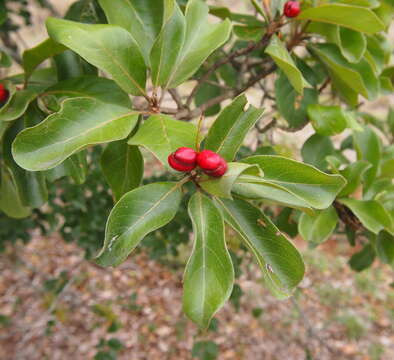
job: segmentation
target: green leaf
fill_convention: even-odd
[[[66,46],[78,54],[88,62],[102,70],[110,74],[123,90],[134,95],[145,95],[146,69],[145,63],[139,47],[129,32],[119,27],[111,25],[99,25],[83,24],[71,21],[52,18],[48,18],[47,23],[48,34],[57,42]]]
[[[307,241],[314,244],[320,244],[327,240],[331,236],[335,229],[337,225],[338,221],[338,216],[336,211],[333,206],[329,207],[313,215],[309,215],[305,213],[302,214],[299,221],[298,228],[300,235]]]
[[[188,317],[202,328],[208,328],[210,321],[215,313],[220,309],[229,298],[232,291],[234,279],[234,271],[230,255],[226,247],[224,235],[224,224],[222,215],[213,202],[199,191],[191,197],[188,207],[189,215],[192,221],[195,239],[192,253],[187,263],[184,276],[183,303],[183,307],[184,311]]]
[[[342,56],[338,47],[333,44],[316,44],[313,46],[308,47],[313,53],[317,55],[328,68],[329,72],[346,84],[349,87],[369,100],[376,98],[379,92],[379,82],[372,68],[367,60],[363,59],[356,64],[350,63]]]
[[[378,234],[381,230],[385,229],[392,232],[393,226],[392,220],[387,212],[384,208],[378,201],[372,200],[358,200],[349,198],[345,199],[343,198],[338,200],[350,209],[358,218],[365,227],[374,234]]]
[[[366,269],[371,266],[376,256],[375,250],[374,249],[371,244],[368,244],[364,246],[364,247],[360,252],[353,254],[349,261],[349,264],[351,268],[355,271],[360,272]]]
[[[243,142],[248,132],[261,117],[264,110],[251,106],[245,111],[247,100],[245,95],[240,95],[228,106],[224,108],[210,129],[206,138],[204,148],[214,151],[223,157],[227,161],[232,161]]]
[[[377,253],[382,262],[388,264],[392,266],[394,266],[394,236],[393,236],[388,233],[384,231],[383,231],[381,232],[380,232],[377,238],[376,247]]]
[[[394,158],[390,159],[389,159],[383,162],[382,161],[381,168],[380,177],[394,178]]]
[[[335,154],[335,149],[329,137],[323,136],[318,134],[314,134],[306,140],[301,150],[302,157],[305,162],[314,166],[321,170],[326,170],[328,166],[326,159],[326,157]]]
[[[105,179],[111,187],[116,202],[126,193],[132,190],[140,185],[143,177],[144,163],[142,155],[137,146],[129,146],[125,140],[110,143],[103,152],[101,158],[101,165]]]
[[[0,67],[3,67],[8,68],[12,66],[12,59],[11,57],[6,51],[0,50]]]
[[[216,199],[223,212],[225,220],[239,235],[255,256],[258,263],[263,273],[264,281],[273,294],[279,298],[285,298],[291,295],[291,291],[299,284],[303,277],[305,269],[303,261],[300,254],[294,246],[278,229],[272,222],[261,210],[242,200],[233,200]]]
[[[346,59],[348,61],[352,63],[356,63],[361,60],[365,52],[367,46],[367,42],[364,34],[347,28],[337,26],[337,43],[340,49],[342,54]]]
[[[54,167],[73,154],[90,145],[118,140],[127,137],[137,122],[138,114],[126,108],[115,105],[106,104],[91,98],[72,98],[64,101],[60,111],[49,116],[42,122],[35,126],[24,130],[17,136],[13,144],[13,155],[17,164],[27,170],[36,171],[49,169]]]
[[[288,52],[285,46],[279,39],[276,35],[271,38],[270,45],[266,48],[265,52],[271,56],[279,68],[285,73],[293,87],[298,93],[302,94],[304,87],[310,86],[303,76],[301,72],[297,67],[292,58]]]
[[[165,115],[153,115],[141,125],[137,132],[128,142],[129,145],[140,145],[145,147],[157,157],[163,164],[167,165],[167,161],[168,155],[180,147],[190,147],[194,149],[197,135],[197,129],[194,124],[177,120]]]
[[[56,42],[52,39],[48,38],[36,46],[30,49],[24,51],[22,61],[23,59],[23,68],[25,72],[25,81],[27,81],[38,66],[47,59],[63,52],[68,48]]]
[[[181,50],[185,41],[186,27],[186,21],[184,16],[176,3],[172,0],[171,3],[175,3],[171,7],[172,9],[171,16],[168,17],[164,23],[161,31],[153,46],[150,55],[151,73],[153,85],[166,87],[171,80],[171,76],[174,72],[181,55]]]
[[[29,172],[19,167],[13,158],[11,152],[11,145],[16,136],[23,128],[23,123],[20,118],[12,127],[7,130],[3,140],[3,154],[4,162],[8,168],[11,174],[22,205],[27,207],[38,208],[48,200],[48,194],[44,174],[39,172]]]
[[[102,102],[126,107],[130,107],[130,100],[128,95],[112,80],[91,75],[85,75],[58,82],[57,84],[47,89],[44,94],[45,95],[55,96],[59,99],[66,97],[80,97],[97,99]]]
[[[97,263],[102,266],[117,266],[126,259],[131,252],[147,234],[165,225],[172,220],[178,209],[182,197],[181,188],[182,183],[163,182],[146,185],[133,190],[124,195],[115,205],[111,212],[107,221],[105,236],[104,245],[96,260]]]
[[[222,94],[222,88],[213,84],[213,83],[204,82],[198,89],[194,98],[195,105],[198,107],[205,103],[211,99],[216,97]],[[215,104],[203,112],[205,117],[213,116],[219,113],[221,109],[221,104]],[[214,72],[209,80],[219,84],[219,80]]]
[[[15,93],[9,100],[0,110],[0,121],[11,121],[16,119],[20,117],[24,114],[27,109],[29,105],[37,96],[37,92],[30,89],[20,90],[15,92]]]
[[[308,106],[307,112],[313,127],[317,133],[323,135],[328,136],[332,136],[340,133],[346,129],[347,125],[347,120],[345,116],[344,111],[338,106],[325,106],[317,104],[313,104]]]
[[[11,174],[6,167],[2,167],[1,175],[0,198],[0,210],[4,212],[8,216],[12,218],[20,219],[29,216],[31,212],[30,208],[24,206],[22,203],[16,187],[15,182]]]
[[[375,179],[378,171],[382,153],[380,140],[376,133],[368,126],[364,126],[363,131],[359,132],[353,132],[353,136],[354,146],[357,152],[358,158],[360,160],[365,160],[369,162],[372,166],[364,173],[364,185],[366,190],[371,186]]]
[[[211,341],[199,341],[194,344],[192,350],[192,356],[201,360],[216,360],[219,354],[219,348],[217,344]]]
[[[348,195],[354,193],[361,183],[365,172],[373,165],[365,161],[361,160],[350,164],[345,169],[340,171],[340,174],[347,180],[347,184],[341,191],[338,196],[343,197]]]
[[[276,104],[280,114],[288,123],[291,129],[297,129],[307,124],[308,120],[307,113],[307,105],[318,103],[318,93],[316,89],[305,88],[302,98],[294,89],[284,72],[280,71],[275,83],[275,88]]]
[[[200,67],[207,57],[228,40],[231,32],[231,23],[228,19],[218,24],[209,24],[208,19],[209,8],[202,0],[190,0],[187,5],[185,14],[186,22],[186,30],[185,37],[180,56],[168,83],[168,87],[176,87],[191,77]]]
[[[218,178],[214,178],[207,175],[203,175],[199,184],[204,190],[213,195],[220,197],[232,199],[231,192],[234,184],[237,178],[242,174],[246,174],[259,175],[259,170],[258,166],[250,165],[237,162],[229,162],[228,165],[228,170],[222,177]]]
[[[166,5],[170,1],[162,0],[149,1],[145,0],[118,0],[115,7],[112,0],[98,0],[105,13],[109,24],[112,24],[120,26],[129,31],[138,44],[142,51],[147,65],[149,65],[149,55],[153,45],[161,30],[165,13]]]
[[[384,30],[384,25],[372,10],[363,7],[355,6],[351,6],[343,4],[327,4],[303,10],[296,19],[308,20],[338,25],[349,28],[356,31],[372,34]]]
[[[264,176],[261,181],[297,197],[301,200],[309,204],[312,208],[324,209],[331,205],[339,191],[343,188],[346,182],[342,176],[338,175],[329,175],[320,171],[312,166],[287,158],[279,156],[264,155],[254,156],[242,160],[242,162],[259,165],[264,172]]]

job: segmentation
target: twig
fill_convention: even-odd
[[[183,103],[179,93],[178,93],[177,89],[168,89],[168,91],[175,102],[179,110],[185,108],[185,105]]]

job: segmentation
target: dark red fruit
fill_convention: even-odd
[[[223,159],[216,153],[210,150],[203,150],[198,154],[197,159],[197,163],[201,169],[210,171],[215,170],[221,165]]]
[[[197,155],[196,151],[190,148],[182,147],[177,149],[174,153],[170,154],[168,158],[168,162],[171,167],[177,171],[186,172],[192,171],[197,165]]]
[[[301,10],[299,2],[295,1],[287,1],[284,6],[284,13],[286,17],[292,18],[298,16]]]
[[[227,164],[225,160],[221,156],[214,152],[209,150],[204,150],[198,154],[197,158],[197,162],[199,166],[203,171],[206,174],[213,177],[220,177],[224,175],[227,170]]]
[[[4,104],[8,99],[9,95],[9,91],[5,88],[4,84],[0,83],[0,104]]]
[[[208,171],[210,170],[205,170],[204,172],[208,175],[214,177],[219,177],[223,176],[226,172],[228,167],[226,161],[223,159],[222,158],[221,164],[214,170]]]
[[[177,162],[190,166],[196,166],[197,164],[197,153],[194,149],[185,147],[179,147],[174,153],[174,157],[177,161]]]

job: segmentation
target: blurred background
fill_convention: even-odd
[[[43,210],[36,210],[31,218],[13,221],[0,213],[0,359],[49,360],[66,359],[126,360],[189,359],[213,360],[217,359],[274,360],[329,359],[394,360],[394,283],[393,268],[380,264],[356,274],[347,263],[350,255],[360,249],[349,247],[345,237],[336,236],[317,248],[311,250],[297,234],[285,210],[271,208],[274,218],[287,224],[289,235],[294,235],[294,242],[303,254],[307,269],[305,278],[293,298],[283,301],[275,300],[262,285],[258,268],[233,234],[230,246],[237,277],[231,301],[217,314],[207,332],[200,332],[182,313],[182,273],[191,245],[189,233],[191,226],[187,217],[185,204],[173,223],[148,236],[128,260],[116,269],[100,268],[87,260],[101,247],[105,222],[112,205],[112,199],[98,166],[99,148],[91,152],[88,176],[84,187],[77,186],[68,178],[61,179],[61,191],[50,188],[50,200]],[[68,0],[12,1],[12,23],[0,30],[0,38],[9,51],[13,51],[15,57],[47,37],[44,24],[47,16],[62,16],[74,1]],[[297,153],[300,141],[313,132],[307,127],[295,136],[276,130],[271,136],[290,152]],[[145,183],[167,178],[159,164],[147,155]],[[393,98],[385,97],[367,105],[378,116],[385,113]],[[247,8],[247,1],[216,1],[243,11]],[[2,77],[21,72],[19,65],[12,65]],[[86,13],[97,11],[91,3],[87,2]],[[254,102],[252,91],[247,97]]]

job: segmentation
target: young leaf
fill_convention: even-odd
[[[287,192],[297,197],[308,204],[312,207],[318,209],[325,209],[334,201],[336,196],[346,183],[345,179],[339,175],[328,175],[309,165],[287,158],[279,156],[263,155],[258,156],[253,156],[242,160],[242,162],[259,165],[264,172],[264,176],[262,182]]]
[[[113,1],[114,0],[98,0],[105,13],[108,20],[108,23],[120,26],[130,32],[138,44],[142,51],[147,65],[149,65],[149,55],[152,47],[161,30],[167,1],[163,0],[148,1],[146,0],[118,0],[115,7]]]
[[[337,26],[337,43],[340,49],[342,54],[346,59],[348,61],[352,63],[356,63],[361,60],[366,50],[367,42],[364,34],[350,29]]]
[[[103,248],[96,258],[96,262],[102,266],[117,266],[126,259],[131,252],[147,234],[165,225],[172,220],[178,209],[182,197],[181,188],[181,183],[167,182],[146,185],[133,190],[124,195],[115,205],[111,212],[107,221],[105,237]]]
[[[63,101],[61,111],[48,116],[45,120],[34,127],[28,128],[19,133],[13,144],[13,155],[17,164],[27,170],[36,171],[49,169],[54,167],[76,152],[90,145],[118,140],[127,137],[137,122],[138,114],[126,108],[115,105],[106,104],[91,98],[74,98]]]
[[[300,254],[294,246],[262,212],[257,208],[245,201],[236,199],[234,200],[216,199],[216,200],[223,212],[225,220],[239,235],[255,256],[258,263],[263,273],[264,281],[274,295],[279,298],[285,298],[291,295],[291,291],[299,284],[303,277],[305,269],[303,261]]]
[[[378,234],[381,230],[385,229],[393,233],[393,222],[390,216],[384,208],[378,201],[372,200],[360,200],[349,198],[345,199],[340,199],[339,201],[350,209],[358,218],[365,227],[374,234]]]
[[[338,222],[338,217],[337,213],[334,208],[331,206],[313,215],[309,215],[305,213],[302,214],[299,221],[298,228],[300,235],[307,241],[314,244],[320,244],[327,240],[331,236],[335,229]]]
[[[338,25],[352,29],[356,31],[372,34],[384,30],[384,25],[372,10],[363,7],[346,5],[337,3],[335,4],[327,4],[303,10],[296,19],[308,20]]]
[[[222,111],[210,129],[205,141],[205,148],[216,152],[222,156],[226,161],[232,161],[242,144],[247,133],[261,117],[264,111],[263,109],[257,109],[251,105],[246,111],[245,108],[247,100],[245,95],[240,95],[228,106],[224,109]]]
[[[167,87],[170,78],[176,67],[180,56],[180,52],[185,41],[186,25],[185,17],[176,2],[173,3],[171,16],[166,20],[158,37],[153,45],[150,55],[150,60],[152,75],[152,81],[155,86],[160,86]]]
[[[307,112],[313,127],[317,133],[323,135],[328,136],[332,136],[340,133],[346,129],[347,125],[347,120],[345,116],[344,111],[338,106],[325,106],[317,104],[313,104],[308,106]]]
[[[197,129],[194,124],[177,120],[165,115],[153,115],[141,125],[137,132],[128,142],[129,145],[140,145],[145,147],[157,157],[162,163],[166,165],[168,155],[180,147],[189,147],[194,148],[197,135]]]
[[[66,46],[78,54],[88,62],[102,70],[110,74],[123,90],[134,95],[145,95],[146,69],[145,63],[139,47],[129,32],[120,27],[109,25],[100,25],[84,24],[66,20],[52,18],[48,18],[47,23],[48,34],[57,42]]]
[[[114,195],[115,201],[117,201],[126,193],[139,186],[142,180],[144,167],[144,163],[142,155],[137,146],[131,146],[127,144],[127,141],[123,140],[108,144],[101,157],[101,165],[104,176],[111,188]]]
[[[296,65],[287,50],[285,46],[279,39],[276,35],[273,36],[269,45],[266,49],[265,52],[271,56],[279,68],[285,73],[293,87],[298,93],[302,94],[304,87],[311,86],[304,78],[301,72]]]
[[[68,48],[56,42],[52,39],[48,38],[36,46],[24,51],[22,61],[23,59],[23,67],[25,74],[25,81],[27,81],[30,77],[34,71],[41,63],[47,59],[63,52]]]
[[[228,40],[231,30],[231,23],[228,19],[218,24],[209,24],[208,19],[209,8],[202,0],[190,0],[187,5],[185,14],[186,22],[186,31],[184,43],[175,70],[171,76],[167,87],[176,87],[191,77],[200,67],[207,57]]]
[[[231,258],[226,247],[224,235],[224,224],[222,216],[220,212],[212,201],[200,192],[196,192],[190,200],[188,208],[189,214],[192,221],[195,239],[192,253],[188,261],[185,271],[184,278],[183,301],[183,309],[187,316],[202,328],[207,328],[214,314],[221,308],[231,295],[234,279],[234,272]]]

